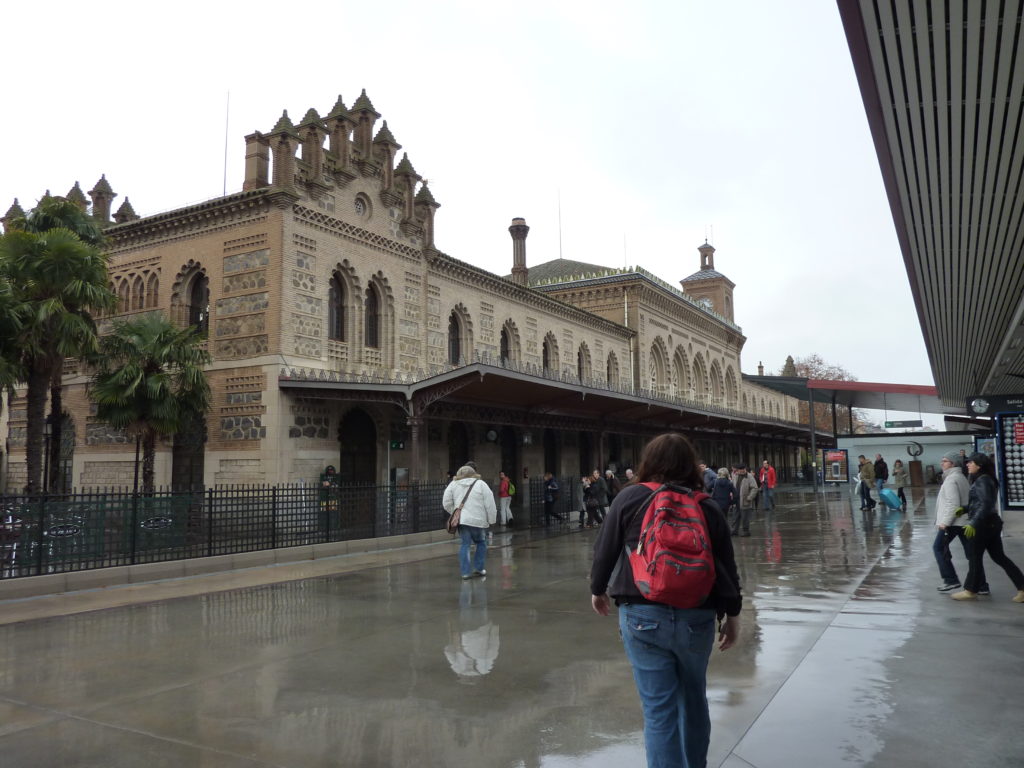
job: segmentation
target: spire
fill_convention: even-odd
[[[81,209],[84,213],[88,206],[88,200],[82,190],[78,181],[76,181],[73,187],[69,191],[66,196],[67,200],[71,202]]]
[[[92,213],[93,217],[102,223],[110,221],[110,210],[112,201],[117,195],[113,190],[103,174],[100,179],[89,193],[93,203],[93,209]]]
[[[113,218],[116,223],[120,224],[136,220],[140,218],[136,213],[130,203],[129,199],[126,196],[125,200],[114,215]]]
[[[416,172],[410,161],[409,161],[407,153],[403,153],[403,157],[395,168],[395,174],[409,176],[419,178],[419,176]]]
[[[310,108],[305,115],[303,119],[299,124],[299,128],[310,126],[318,128],[326,131],[326,126],[316,110],[314,108]]]
[[[509,231],[513,241],[513,254],[512,281],[523,286],[528,285],[528,269],[526,265],[526,259],[525,242],[530,228],[522,217],[513,218]]]
[[[416,204],[421,204],[430,205],[435,207],[439,207],[439,205],[434,198],[425,181],[416,195],[415,200]]]
[[[10,232],[12,223],[16,220],[24,218],[25,214],[24,210],[20,206],[17,198],[15,198],[13,203],[4,216],[0,220],[3,223],[5,232]]]
[[[713,256],[716,249],[709,244],[706,239],[705,243],[698,248],[701,255],[701,270],[715,270]]]
[[[342,97],[340,93],[334,106],[328,114],[326,119],[337,118],[349,118],[349,112],[343,101]]]
[[[376,144],[391,144],[397,149],[402,147],[395,139],[389,128],[386,120],[384,120],[381,127],[373,141]]]
[[[298,138],[299,137],[294,125],[288,116],[287,110],[283,110],[282,115],[277,122],[271,132],[271,135],[286,134]]]
[[[381,116],[376,111],[373,105],[367,96],[365,88],[361,90],[361,94],[354,103],[351,112],[366,111],[372,112],[377,117]]]

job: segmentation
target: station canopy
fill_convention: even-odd
[[[818,379],[781,376],[753,376],[745,374],[743,379],[751,383],[766,387],[801,400],[807,401],[813,398],[813,402],[840,405],[854,408],[962,416],[967,414],[964,405],[947,405],[939,396],[937,388],[933,386]]]

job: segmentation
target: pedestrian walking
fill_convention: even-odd
[[[479,482],[480,476],[473,467],[467,465],[460,468],[452,481],[445,490],[442,503],[445,510],[450,514],[458,507],[461,507],[458,530],[461,541],[458,556],[462,578],[467,579],[474,575],[485,576],[487,544],[486,531],[496,520],[496,507],[493,493],[486,483]],[[475,546],[472,558],[470,558],[470,549]]]
[[[703,490],[710,495],[717,477],[717,473],[709,467],[705,460],[701,459],[698,464],[699,469],[701,473],[703,485]]]
[[[759,477],[762,494],[762,509],[766,511],[771,511],[775,508],[774,491],[777,482],[776,472],[773,466],[769,463],[768,459],[764,459],[760,470]]]
[[[1001,536],[1003,523],[996,507],[999,487],[992,461],[987,454],[976,452],[968,456],[967,467],[971,482],[967,513],[968,519],[964,527],[964,534],[971,542],[968,573],[963,590],[951,596],[957,600],[971,600],[977,598],[981,582],[981,565],[986,551],[996,564],[1000,565],[1018,590],[1012,601],[1024,604],[1024,573],[1004,552]]]
[[[748,470],[745,464],[740,464],[737,468],[737,479],[734,483],[736,488],[736,503],[735,512],[731,522],[731,531],[732,535],[750,536],[750,525],[752,514],[758,494],[758,485]]]
[[[874,484],[875,477],[873,464],[863,455],[858,455],[859,467],[860,491],[861,504],[860,511],[871,510],[876,504],[871,495],[871,489]]]
[[[655,437],[644,449],[637,472],[638,483],[625,487],[615,500],[596,542],[591,579],[592,607],[602,617],[610,614],[610,596],[618,607],[620,635],[632,669],[644,716],[644,736],[648,766],[706,766],[711,726],[706,693],[708,663],[715,640],[715,619],[719,617],[718,637],[720,650],[730,649],[738,640],[741,603],[738,575],[726,519],[714,501],[700,503],[716,564],[714,585],[708,599],[697,608],[680,608],[648,601],[634,583],[631,567],[616,567],[625,548],[636,550],[651,489],[639,483],[671,483],[687,489],[701,489],[703,482],[690,441],[676,432]]]
[[[905,487],[909,486],[909,477],[901,459],[894,460],[892,474],[894,487],[897,489],[897,495],[901,502],[903,511],[907,509],[907,501],[904,490]]]
[[[580,529],[585,527],[585,522],[588,517],[588,503],[590,495],[590,479],[588,475],[582,475],[578,484],[577,489],[580,501],[579,502],[578,520]],[[586,527],[593,527],[591,525]]]
[[[958,454],[951,452],[944,455],[940,462],[943,471],[942,481],[936,503],[936,522],[937,530],[933,546],[933,552],[936,558],[942,582],[937,588],[941,593],[961,589],[961,583],[953,564],[950,548],[953,540],[960,538],[966,556],[969,563],[971,545],[964,533],[962,524],[967,519],[962,516],[969,502],[970,487],[967,478],[961,471]],[[989,590],[984,576],[983,565],[979,563],[979,592]]]
[[[503,471],[499,471],[499,506],[498,523],[503,526],[511,525],[513,517],[511,510],[511,504],[515,489],[510,477]]]
[[[554,511],[555,503],[559,497],[560,493],[560,487],[558,482],[550,471],[544,473],[543,501],[544,505],[545,523],[549,523],[554,519],[561,519]]]
[[[737,493],[727,469],[723,467],[718,470],[717,476],[712,488],[711,497],[726,515],[736,500]]]
[[[878,493],[881,493],[889,476],[888,466],[880,454],[876,454],[876,458],[873,467],[875,475],[875,481]]]
[[[591,496],[596,502],[595,511],[597,525],[602,523],[607,512],[609,503],[608,494],[608,488],[599,470],[595,468],[592,472],[590,478],[590,488]]]
[[[605,482],[608,489],[609,505],[613,502],[614,498],[622,489],[622,485],[611,469],[607,469],[605,472]]]

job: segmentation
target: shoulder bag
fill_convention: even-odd
[[[446,524],[446,529],[449,534],[455,535],[458,531],[458,527],[460,523],[461,515],[461,511],[467,500],[469,495],[478,480],[474,479],[473,483],[468,488],[461,502],[452,512]]]

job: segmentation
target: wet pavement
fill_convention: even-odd
[[[591,612],[587,577],[595,531],[571,529],[567,534],[496,533],[485,579],[460,581],[452,543],[334,561],[334,574],[277,571],[290,581],[267,583],[271,569],[248,572],[234,572],[230,590],[195,595],[194,579],[131,587],[136,604],[0,625],[0,766],[81,767],[432,766],[617,768],[644,764],[640,708],[614,620]],[[858,512],[846,490],[822,494],[782,489],[777,512],[756,517],[751,538],[734,539],[745,595],[741,643],[731,651],[713,654],[708,689],[713,726],[709,765],[739,768],[858,766],[1024,766],[1024,733],[1019,724],[1024,606],[1009,601],[1015,590],[999,568],[989,567],[993,596],[961,604],[936,591],[937,571],[932,554],[934,490],[913,497],[910,512]],[[1024,514],[1009,512],[1004,543],[1011,558],[1024,565]],[[25,600],[0,605],[0,614],[33,605]],[[961,551],[953,556],[961,577],[966,573]],[[126,595],[113,588],[82,597]],[[166,599],[179,584],[184,596]]]

